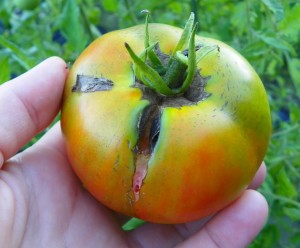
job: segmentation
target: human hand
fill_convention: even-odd
[[[82,186],[69,165],[59,124],[50,129],[38,142],[23,152],[15,155],[31,138],[48,126],[57,114],[60,108],[64,84],[68,71],[64,62],[56,56],[47,60],[23,75],[5,84],[0,87],[0,200],[0,247],[51,248],[70,247],[74,248],[112,247],[176,247],[231,247],[244,247],[252,241],[264,225],[268,212],[268,206],[262,195],[254,190],[263,182],[266,172],[265,164],[261,166],[248,190],[244,192],[240,198],[211,218],[178,225],[172,225],[146,224],[130,232],[123,232],[121,227],[125,218],[108,209],[95,200]]]

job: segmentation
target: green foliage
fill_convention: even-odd
[[[15,6],[22,10],[31,10],[35,8],[39,5],[40,1],[41,0],[13,0],[14,6]]]
[[[122,227],[123,230],[126,231],[130,231],[135,229],[140,226],[141,226],[146,222],[137,218],[131,218],[130,220],[125,223]]]
[[[9,0],[1,0],[0,5],[0,84],[24,72],[47,57],[55,55],[63,58],[71,64],[86,46],[103,33],[143,23],[145,17],[139,12],[145,8],[151,11],[150,22],[159,22],[183,27],[192,10],[195,14],[195,19],[198,24],[198,31],[200,35],[217,38],[231,45],[245,56],[259,74],[263,81],[268,93],[273,122],[273,133],[266,158],[266,163],[268,167],[268,176],[260,191],[267,197],[270,208],[270,214],[269,219],[263,231],[250,247],[300,247],[299,231],[300,227],[300,126],[300,6],[299,0],[185,0],[181,1],[169,0],[164,1],[158,0],[112,0],[65,0],[44,0],[30,8],[24,8]],[[31,2],[28,0],[17,0],[21,2]]]

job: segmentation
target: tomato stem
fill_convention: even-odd
[[[156,71],[148,65],[135,54],[129,45],[129,44],[125,43],[125,46],[136,66],[139,70],[139,74],[140,78],[139,78],[145,85],[163,95],[173,95],[173,93],[169,87],[165,84],[163,80],[160,76],[157,71]]]
[[[148,57],[153,68],[157,71],[162,73],[163,72],[166,70],[163,65],[163,64],[155,52],[153,51],[154,47],[153,46],[150,50],[149,48],[151,47],[149,40],[149,23],[150,11],[146,10],[141,11],[146,14],[145,29],[145,39],[144,43],[145,49],[145,61]],[[155,44],[157,44],[156,42]]]
[[[187,42],[188,41],[193,29],[194,23],[194,13],[192,12],[185,26],[182,34],[179,41],[178,42],[175,48],[172,53],[172,56],[170,60],[171,62],[173,58],[174,58],[177,51],[183,50]]]
[[[177,59],[173,59],[172,63],[170,64],[165,74],[163,77],[164,82],[172,89],[175,89],[181,86],[182,82],[184,81],[185,73],[186,75],[185,71],[186,71],[188,66],[187,65],[184,61]]]
[[[196,61],[195,39],[195,36],[198,24],[196,24],[193,29],[192,32],[189,43],[188,53],[187,66],[188,69],[186,78],[181,87],[177,90],[175,90],[175,93],[178,94],[185,92],[192,82],[197,68]],[[184,57],[183,57],[184,59],[186,58]]]
[[[151,45],[150,46],[149,29],[149,19],[150,11],[143,11],[146,13],[145,32],[145,49],[140,56],[136,55],[129,45],[125,42],[125,46],[134,63],[136,76],[141,82],[161,95],[170,96],[174,96],[182,94],[185,92],[193,81],[197,69],[196,62],[195,36],[198,24],[194,25],[194,15],[192,12],[180,38],[167,63],[163,63],[160,58],[156,43]],[[187,45],[188,45],[188,49],[184,50]]]

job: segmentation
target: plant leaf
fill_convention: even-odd
[[[285,168],[283,166],[276,176],[278,183],[277,194],[280,195],[287,197],[291,199],[296,197],[298,194],[294,184],[292,182],[286,172]]]
[[[285,17],[279,24],[279,28],[281,33],[283,33],[287,38],[288,36],[289,41],[296,43],[297,42],[300,40],[300,30],[299,26],[300,20],[300,4],[296,5],[294,5],[292,9],[288,11]]]
[[[277,22],[283,19],[284,15],[284,10],[283,6],[280,1],[276,0],[261,0],[271,12],[273,12],[274,15]]]
[[[8,56],[4,56],[2,57],[1,55],[0,60],[0,66],[1,70],[0,75],[0,85],[5,82],[9,80],[10,78],[10,73],[9,58]]]
[[[288,67],[289,73],[297,90],[297,91],[300,95],[300,59],[296,58],[291,58],[289,59],[288,60]]]
[[[118,0],[102,0],[102,5],[105,10],[109,12],[116,12],[118,9]]]
[[[125,231],[129,231],[135,229],[140,226],[146,223],[146,222],[140,219],[136,218],[131,218],[130,220],[125,223],[122,227],[123,230]]]
[[[0,45],[6,48],[7,48],[13,52],[13,55],[14,57],[24,69],[28,70],[32,68],[35,64],[35,63],[32,59],[28,58],[27,54],[22,51],[17,45],[10,41],[5,38],[4,36],[0,35]]]
[[[296,221],[300,221],[300,210],[299,208],[285,207],[283,210],[283,212],[293,220]]]
[[[268,35],[261,32],[254,32],[255,35],[264,42],[272,47],[279,49],[279,50],[291,53],[294,56],[296,56],[297,53],[296,52],[292,45],[290,44],[286,41],[280,38],[276,37],[268,36]]]
[[[84,35],[84,31],[81,19],[79,7],[74,0],[67,0],[65,3],[63,10],[62,17],[60,21],[60,25],[62,33],[65,37],[67,39],[68,43],[72,48],[74,50],[82,50],[86,44],[87,40],[86,36]]]

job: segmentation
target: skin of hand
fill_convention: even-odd
[[[249,188],[233,203],[213,216],[197,221],[175,225],[146,224],[130,232],[125,232],[120,228],[125,221],[124,217],[108,209],[95,200],[84,188],[72,171],[68,161],[59,124],[54,125],[40,140],[31,147],[20,153],[16,153],[38,133],[47,128],[60,110],[63,89],[68,70],[64,61],[56,56],[46,60],[28,72],[0,86],[0,207],[0,247],[12,248],[16,247],[29,248],[92,247],[188,247],[231,247],[245,247],[253,240],[263,227],[268,214],[268,206],[264,197],[254,189],[260,186],[266,176],[266,168],[263,163]]]

